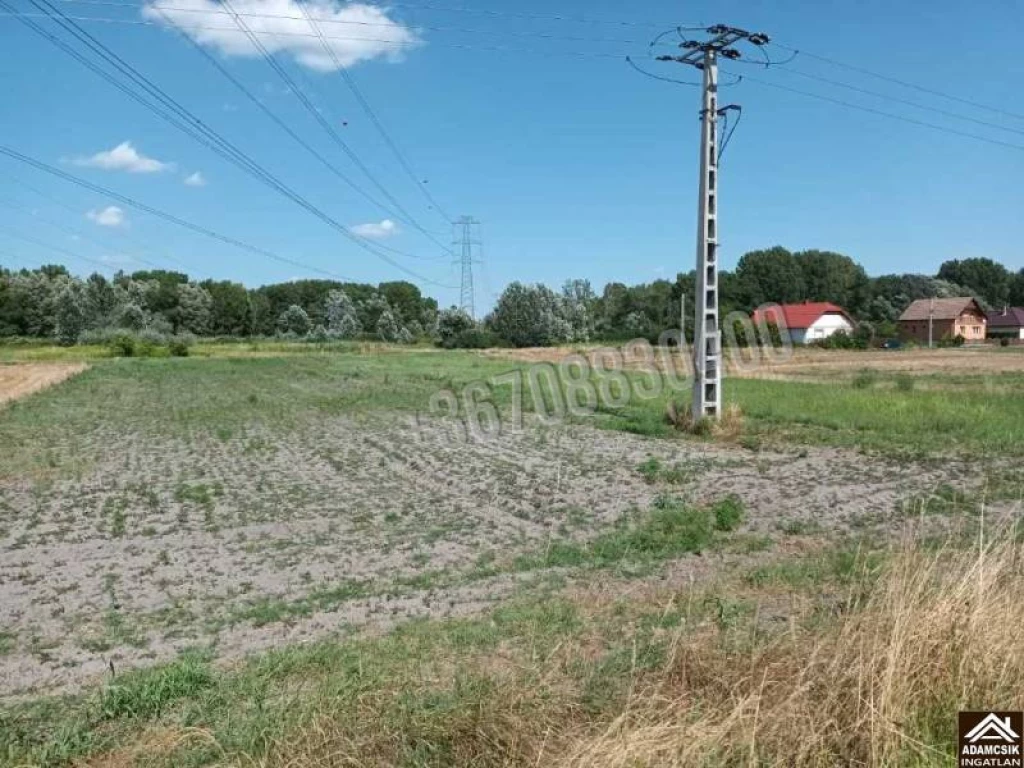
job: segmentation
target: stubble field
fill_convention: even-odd
[[[915,540],[975,535],[980,508],[992,522],[1015,520],[1024,480],[1018,468],[1024,424],[1024,395],[1006,385],[1023,356],[1002,356],[1008,368],[958,377],[955,395],[921,358],[889,370],[851,352],[842,366],[859,373],[830,384],[735,379],[726,392],[744,410],[744,423],[730,434],[699,438],[678,433],[664,420],[665,404],[681,391],[555,423],[530,413],[492,439],[472,440],[429,409],[431,395],[523,367],[528,359],[426,350],[392,353],[348,347],[297,354],[154,360],[98,360],[78,376],[0,410],[0,707],[0,760],[55,764],[109,752],[140,764],[269,761],[292,730],[313,727],[321,711],[284,719],[264,733],[239,736],[237,721],[252,717],[187,702],[253,674],[273,689],[292,673],[263,669],[265,654],[357,652],[370,661],[395,643],[438,657],[418,631],[436,637],[501,625],[505,650],[467,640],[466,655],[485,654],[489,664],[522,663],[520,643],[556,652],[535,635],[552,631],[546,610],[589,610],[571,629],[587,686],[618,642],[634,643],[605,607],[633,599],[648,612],[625,621],[634,630],[659,614],[676,616],[684,594],[695,626],[785,627],[840,599],[829,574],[842,553],[880,551],[914,531]],[[354,764],[444,765],[452,754],[421,734],[410,744],[362,750],[348,733]],[[203,685],[163,692],[179,705],[94,711],[115,692],[153,685],[145,668],[160,676],[199,675]],[[411,656],[387,663],[391,695],[427,684],[417,673],[396,678]],[[638,672],[634,661],[601,673],[617,686]],[[511,407],[512,390],[495,385],[492,398],[503,414]],[[965,371],[969,353],[946,352],[949,370]],[[599,724],[619,699],[609,693],[593,714]],[[147,749],[146,740],[169,729],[176,738]],[[915,372],[910,386],[891,371]]]

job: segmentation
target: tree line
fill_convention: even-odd
[[[266,336],[319,339],[370,338],[400,343],[429,338],[448,346],[539,346],[559,343],[658,336],[666,330],[679,328],[683,297],[692,314],[695,272],[636,285],[611,282],[598,295],[587,279],[569,280],[557,291],[542,285],[509,284],[500,296],[492,312],[479,324],[455,308],[439,311],[436,301],[405,280],[374,285],[321,280],[301,280],[252,288],[230,281],[193,281],[184,273],[160,270],[120,272],[111,278],[95,273],[82,280],[56,264],[29,270],[0,270],[0,337],[55,338],[66,344],[97,339],[116,330],[151,334],[231,337]],[[734,271],[722,271],[718,280],[722,316],[773,302],[829,301],[845,308],[871,336],[894,336],[899,315],[914,299],[973,295],[987,308],[1024,304],[1024,269],[1015,273],[986,257],[943,262],[936,275],[894,274],[872,277],[850,257],[834,252],[811,250],[793,252],[778,246],[744,254]]]
[[[110,279],[96,272],[81,280],[61,265],[47,265],[31,270],[0,270],[0,336],[55,338],[66,344],[97,339],[107,332],[123,331],[170,336],[186,335],[223,337],[337,335],[352,338],[368,335],[390,341],[407,341],[432,333],[437,320],[437,303],[409,282],[390,282],[374,285],[318,280],[302,280],[250,289],[234,281],[193,281],[184,273],[161,270],[119,272]]]

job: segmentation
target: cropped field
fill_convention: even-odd
[[[0,410],[0,763],[355,765],[688,765],[783,760],[786,740],[781,720],[757,739],[750,717],[756,702],[795,719],[816,716],[822,740],[799,763],[827,765],[844,747],[827,734],[849,727],[851,755],[928,761],[950,749],[944,725],[960,703],[1010,707],[1024,664],[1011,653],[1005,679],[907,680],[878,693],[908,735],[876,732],[884,716],[814,689],[785,688],[805,659],[824,653],[835,662],[820,669],[824,685],[847,686],[843,637],[879,649],[899,609],[927,615],[933,598],[956,606],[973,574],[979,531],[1013,525],[1024,489],[1017,442],[1024,431],[1024,395],[999,374],[915,377],[912,385],[848,352],[855,375],[828,383],[731,379],[726,395],[743,409],[743,422],[729,434],[699,438],[677,432],[665,421],[665,405],[684,391],[551,423],[528,409],[522,426],[507,424],[496,440],[468,440],[429,407],[433,395],[522,369],[526,361],[468,352],[293,345],[174,359],[94,359],[88,371]],[[987,543],[996,579],[1016,579],[1013,530]],[[913,634],[894,665],[944,664],[943,651]],[[498,382],[487,390],[502,415],[512,407],[513,388]],[[1010,637],[979,637],[988,654],[1003,653]],[[754,669],[778,670],[757,683]],[[929,631],[945,631],[938,615]]]
[[[59,383],[72,376],[82,372],[87,366],[83,363],[24,363],[18,364],[0,365],[0,405],[28,395]]]

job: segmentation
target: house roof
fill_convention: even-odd
[[[965,311],[972,308],[978,312],[982,312],[981,307],[973,297],[958,297],[952,298],[919,299],[911,304],[900,317],[900,321],[916,321],[927,320],[931,317],[936,320],[955,320]]]
[[[770,323],[778,317],[778,311],[780,308],[788,330],[800,330],[809,328],[825,314],[840,314],[853,325],[853,320],[843,308],[828,302],[805,302],[797,304],[784,304],[771,306],[756,310],[753,314],[753,319],[756,324],[766,318]]]
[[[987,313],[988,325],[991,327],[1024,327],[1024,308],[1018,307],[1010,307],[1003,310],[999,310]]]

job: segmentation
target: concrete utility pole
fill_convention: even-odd
[[[718,118],[734,105],[719,109],[718,100],[718,58],[741,59],[741,52],[732,46],[742,41],[761,47],[769,42],[768,36],[722,25],[715,25],[705,30],[710,37],[705,41],[685,40],[679,46],[687,52],[676,56],[658,56],[657,60],[689,65],[703,71],[701,121],[700,188],[697,239],[695,314],[693,357],[694,379],[692,410],[694,421],[719,418],[722,410],[722,340],[719,315],[718,266],[718,183],[719,151],[717,131]]]
[[[704,53],[703,66],[703,98],[700,167],[700,188],[697,243],[696,298],[693,353],[694,363],[694,380],[692,410],[695,423],[705,418],[717,418],[721,412],[721,334],[719,326],[717,227],[718,144],[717,140],[718,82],[717,51],[709,47]]]
[[[928,345],[929,349],[933,349],[933,334],[934,312],[934,297],[930,298],[929,311],[928,336]]]
[[[478,235],[474,235],[474,227],[479,227],[479,222],[470,216],[463,216],[454,223],[456,234],[453,245],[461,248],[460,256],[455,263],[461,268],[460,299],[460,308],[468,314],[471,318],[475,319],[475,303],[473,269],[473,264],[480,262],[474,256],[473,247],[481,247],[481,241]]]

